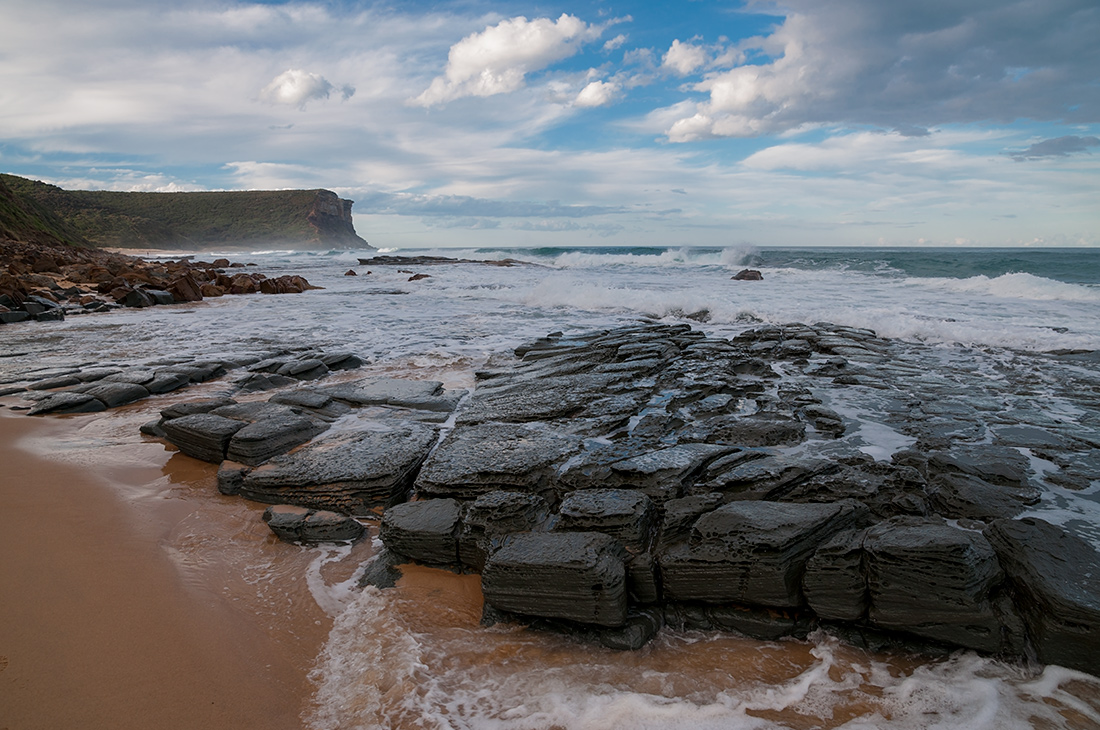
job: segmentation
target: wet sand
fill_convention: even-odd
[[[195,499],[158,500],[139,508],[122,498],[86,467],[37,457],[15,445],[21,439],[70,433],[78,427],[72,419],[41,420],[0,413],[0,503],[4,517],[0,535],[0,730],[71,728],[298,728],[304,701],[309,697],[308,664],[328,630],[319,608],[277,626],[260,626],[226,597],[190,577],[169,554],[164,537],[195,505]]]

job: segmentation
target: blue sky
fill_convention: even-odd
[[[1100,245],[1100,6],[1093,0],[816,0],[725,2],[238,2],[155,3],[144,0],[0,0],[0,170],[76,189],[165,190],[328,188],[353,199],[357,230],[376,246],[733,245]]]

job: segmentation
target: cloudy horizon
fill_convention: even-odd
[[[968,0],[961,2],[838,0],[655,3],[565,2],[198,2],[172,7],[126,0],[93,0],[83,3],[0,1],[0,170],[74,189],[157,191],[327,188],[354,200],[355,225],[363,237],[380,247],[636,245],[678,246],[935,245],[1100,247],[1100,6],[1082,0]]]

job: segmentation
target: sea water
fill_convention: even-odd
[[[471,387],[474,372],[489,356],[550,332],[607,328],[644,318],[689,324],[713,337],[729,337],[761,323],[820,322],[867,328],[910,345],[915,371],[966,370],[996,379],[1025,378],[1049,412],[1094,428],[1096,394],[1043,391],[1044,351],[1100,351],[1100,250],[573,248],[548,249],[392,250],[380,253],[518,262],[514,265],[375,266],[358,262],[376,251],[227,253],[232,260],[254,262],[267,275],[298,273],[325,289],[291,296],[229,296],[193,304],[79,317],[0,330],[0,380],[30,369],[113,362],[129,364],[182,357],[216,357],[294,347],[352,350],[368,361],[363,373],[443,380],[448,387]],[[481,627],[476,576],[436,576],[387,590],[353,590],[354,579],[325,580],[324,566],[342,554],[321,548],[302,580],[335,624],[311,673],[316,690],[303,720],[309,728],[595,729],[600,728],[1100,728],[1100,679],[1080,672],[1008,664],[964,652],[937,659],[868,654],[820,632],[803,641],[761,642],[721,633],[665,631],[639,652],[620,653],[513,626]],[[1100,483],[1079,492],[1052,490],[1044,499],[1042,515],[1100,544]],[[909,444],[906,437],[879,424],[871,397],[842,404],[865,451],[880,459]],[[763,281],[731,280],[742,267],[761,270]]]

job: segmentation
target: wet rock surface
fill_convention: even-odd
[[[803,635],[820,625],[863,646],[939,650],[962,647],[1008,657],[1030,656],[1095,673],[1100,636],[1097,540],[1080,521],[1042,522],[1035,511],[1069,509],[1076,494],[1091,500],[1100,482],[1100,376],[1093,361],[1023,353],[1001,353],[1014,380],[997,377],[965,347],[930,348],[878,338],[873,332],[824,323],[758,326],[729,339],[710,338],[686,325],[642,323],[613,330],[549,335],[488,359],[470,392],[444,389],[441,382],[374,377],[328,382],[332,370],[362,364],[348,353],[312,351],[261,352],[234,362],[167,362],[131,368],[109,364],[47,369],[11,384],[40,413],[108,407],[89,388],[100,381],[146,388],[168,373],[198,381],[222,376],[236,385],[222,397],[172,405],[154,426],[187,454],[220,463],[219,490],[263,502],[354,515],[375,514],[384,507],[382,538],[390,561],[376,571],[384,584],[400,559],[481,572],[487,617],[565,629],[615,648],[637,648],[661,627],[725,629],[767,639]],[[246,428],[261,432],[252,455],[232,447]]]

